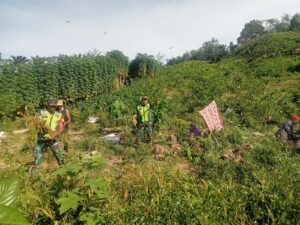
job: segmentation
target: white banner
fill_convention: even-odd
[[[209,130],[211,131],[216,130],[218,131],[224,128],[223,121],[220,115],[215,101],[214,101],[210,103],[210,104],[200,111],[199,112],[200,116],[202,116],[207,125]]]

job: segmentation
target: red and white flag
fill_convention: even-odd
[[[218,131],[224,128],[223,121],[220,115],[215,101],[214,101],[210,103],[210,104],[200,111],[199,112],[200,116],[202,116],[206,123],[210,131],[216,130]]]

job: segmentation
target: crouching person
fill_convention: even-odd
[[[281,140],[286,142],[294,146],[295,152],[298,154],[300,154],[300,147],[299,138],[296,134],[294,130],[295,125],[300,122],[300,117],[296,115],[292,115],[287,121],[280,125],[280,126],[276,134],[276,137]]]
[[[59,138],[63,131],[64,125],[64,119],[61,113],[56,111],[57,102],[53,100],[49,100],[47,103],[47,110],[41,110],[39,118],[42,120],[43,125],[38,134],[38,138],[37,143],[34,150],[34,165],[40,165],[43,160],[43,151],[50,147],[59,165],[63,165],[64,162],[60,147],[60,143]]]

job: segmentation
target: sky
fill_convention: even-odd
[[[200,47],[206,41],[216,38],[223,44],[235,43],[241,31],[246,23],[254,19],[261,20],[275,18],[280,19],[285,13],[292,15],[300,12],[300,0],[174,0],[0,0],[0,50],[3,58],[8,58],[12,55],[20,55],[28,57],[35,56],[56,56],[60,54],[72,55],[96,50],[104,54],[108,51],[118,49],[132,60],[138,52],[154,55],[160,55],[167,59],[181,55],[186,52]]]

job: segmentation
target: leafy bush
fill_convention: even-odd
[[[0,222],[1,224],[22,225],[28,225],[30,224],[26,218],[17,210],[16,204],[16,200],[19,194],[19,184],[17,179],[4,178],[2,177],[0,181]]]
[[[15,95],[9,94],[1,94],[0,97],[0,118],[5,116],[13,118],[15,116],[19,106],[17,102],[17,98]]]
[[[285,76],[288,71],[290,67],[294,67],[296,61],[297,62],[298,61],[296,57],[294,61],[290,58],[286,58],[280,57],[282,58],[277,58],[267,59],[261,60],[255,63],[254,67],[254,71],[255,75],[259,77],[268,76],[278,77],[281,76]]]
[[[141,79],[142,78],[153,77],[157,72],[160,66],[160,64],[153,56],[145,54],[137,54],[137,55],[134,60],[131,61],[129,67],[129,76],[132,78],[137,78]]]

